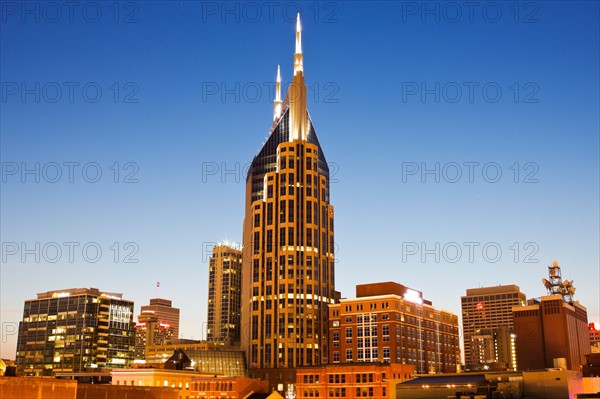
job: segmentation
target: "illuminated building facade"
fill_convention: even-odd
[[[350,399],[366,397],[377,398],[395,397],[395,384],[414,377],[414,367],[410,365],[393,363],[389,364],[371,363],[363,363],[361,364],[338,364],[315,367],[308,367],[297,370],[296,381],[296,395],[297,399],[312,398],[346,398]],[[391,380],[395,383],[390,384]]]
[[[254,393],[263,393],[268,394],[269,390],[268,382],[260,379],[253,379],[243,376],[229,377],[205,376],[192,379],[191,387],[191,398],[200,399],[224,398],[227,399],[242,399],[250,397]],[[268,396],[264,394],[262,397]]]
[[[300,21],[298,16],[296,28],[296,51],[294,55],[294,75],[285,99],[281,101],[281,78],[278,70],[273,121],[268,138],[259,153],[254,158],[247,174],[244,228],[242,304],[242,347],[247,353],[251,378],[259,374],[251,371],[262,369],[293,368],[327,363],[327,305],[334,300],[334,230],[333,208],[330,204],[329,187],[329,169],[307,109],[307,90],[304,79]]]
[[[95,288],[76,288],[38,293],[36,299],[26,300],[24,305],[23,320],[20,324],[17,346],[16,362],[19,369],[25,376],[49,376],[61,372],[83,372],[97,369],[129,367],[134,357],[134,339],[135,329],[133,319],[134,302],[122,298],[122,294],[102,292]]]
[[[525,294],[521,292],[519,287],[515,285],[501,285],[497,286],[467,289],[466,295],[461,297],[461,303],[463,330],[463,338],[465,361],[465,365],[501,365],[501,369],[518,370],[518,352],[515,352],[515,341],[512,311],[513,306],[524,304],[526,300]]]
[[[197,371],[212,375],[227,376],[242,376],[246,375],[246,364],[245,353],[238,348],[210,342],[198,342],[194,343],[176,342],[163,345],[150,345],[146,347],[146,364],[154,364],[160,367],[170,359],[174,353],[182,352],[189,358],[190,364],[185,367],[192,367]]]
[[[242,251],[226,245],[222,244],[214,246],[212,257],[210,258],[209,271],[208,312],[207,340],[232,345],[240,342],[240,310],[242,266]]]
[[[357,285],[356,290],[356,298],[349,299],[341,298],[339,302],[329,306],[329,363],[355,363],[368,362],[395,363],[413,365],[416,373],[439,373],[457,372],[460,365],[460,351],[458,331],[458,316],[451,312],[435,309],[430,301],[424,300],[421,292],[393,282],[384,282],[371,284]]]
[[[594,347],[596,352],[600,352],[600,323],[589,323],[589,337],[591,346]]]
[[[172,329],[172,334],[174,339],[179,338],[180,309],[172,307],[172,301],[167,299],[159,298],[152,298],[148,305],[141,306],[141,310],[140,313],[146,315],[154,315],[159,321],[170,325]]]
[[[146,360],[146,347],[152,345],[163,345],[173,341],[173,329],[171,325],[160,320],[153,313],[147,314],[143,313],[138,316],[138,321],[135,326],[135,359]]]

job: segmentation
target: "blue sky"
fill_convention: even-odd
[[[566,278],[575,280],[576,298],[588,307],[590,321],[600,321],[599,287],[599,7],[597,2],[484,2],[472,11],[459,3],[417,2],[322,2],[318,3],[150,2],[78,3],[73,9],[48,7],[46,3],[3,2],[0,40],[2,189],[1,193],[2,247],[1,281],[2,357],[14,357],[17,336],[12,332],[22,315],[23,301],[47,290],[89,286],[120,293],[136,302],[136,311],[157,293],[181,308],[183,337],[201,339],[206,316],[207,276],[206,248],[219,241],[241,242],[245,184],[244,169],[263,144],[272,120],[272,87],[278,63],[285,83],[292,78],[296,10],[302,11],[304,60],[311,116],[332,171],[331,200],[334,206],[337,248],[336,287],[346,297],[353,297],[355,284],[393,280],[422,291],[436,306],[460,313],[460,298],[468,287],[517,283],[530,298],[545,294],[541,281],[553,259],[559,260]],[[74,242],[73,260],[64,242]],[[22,242],[32,253],[23,255]]]

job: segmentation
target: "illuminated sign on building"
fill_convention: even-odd
[[[424,303],[421,297],[421,294],[417,291],[410,289],[407,288],[405,293],[404,294],[404,299],[410,302],[420,304]]]
[[[109,310],[109,322],[119,322],[128,324],[131,319],[132,311],[130,307],[128,306],[119,305],[111,304]]]

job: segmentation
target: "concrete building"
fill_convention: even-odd
[[[311,398],[360,398],[364,397],[387,398],[395,387],[390,385],[389,381],[403,381],[414,377],[414,366],[410,365],[393,363],[388,364],[376,363],[338,364],[315,367],[306,367],[297,369],[295,389],[297,399]]]
[[[268,138],[260,151],[254,158],[247,174],[244,227],[242,305],[242,347],[247,353],[251,373],[272,376],[298,367],[325,364],[328,360],[327,305],[334,301],[334,209],[330,203],[329,168],[307,108],[307,91],[303,69],[303,57],[301,41],[301,24],[298,16],[296,31],[296,51],[294,55],[294,71],[291,86],[282,102],[281,97],[281,78],[278,72],[273,120]]]
[[[179,338],[180,309],[172,307],[172,301],[167,299],[159,298],[152,298],[148,305],[141,306],[140,315],[148,316],[153,315],[161,322],[170,325],[172,329],[172,334],[174,339]]]
[[[512,370],[517,370],[518,366],[517,354],[515,353],[514,330],[512,311],[513,306],[521,305],[526,302],[526,297],[516,285],[501,285],[497,286],[467,289],[466,295],[461,297],[461,304],[463,331],[463,340],[465,360],[467,367],[474,365],[497,365],[501,368]]]
[[[242,251],[224,244],[214,246],[209,266],[208,309],[207,332],[207,341],[223,343],[227,345],[240,344],[241,319],[240,308],[241,297],[242,257]]]
[[[343,298],[336,303],[329,306],[329,319],[330,363],[336,364],[341,363],[374,362],[409,364],[414,366],[417,373],[457,372],[460,365],[460,351],[458,331],[458,316],[448,311],[435,309],[429,301],[423,299],[421,292],[393,282],[356,285],[356,298],[349,299]]]
[[[27,376],[48,376],[62,372],[81,372],[106,368],[123,368],[132,363],[134,355],[134,327],[133,318],[134,302],[122,298],[122,294],[103,292],[95,288],[75,288],[38,293],[36,299],[26,300],[24,305],[23,320],[20,324],[17,345],[16,363],[20,372]]]

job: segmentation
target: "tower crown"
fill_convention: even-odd
[[[289,88],[287,95],[289,99],[290,109],[290,141],[297,140],[306,141],[308,133],[307,120],[307,107],[306,103],[307,91],[304,80],[303,69],[303,59],[301,39],[301,26],[300,15],[298,12],[296,26],[296,51],[294,55],[294,75],[292,79],[292,83]]]
[[[303,72],[303,65],[302,42],[302,30],[300,18],[300,14],[298,12],[296,23],[296,42],[294,58],[294,76],[299,72]]]

